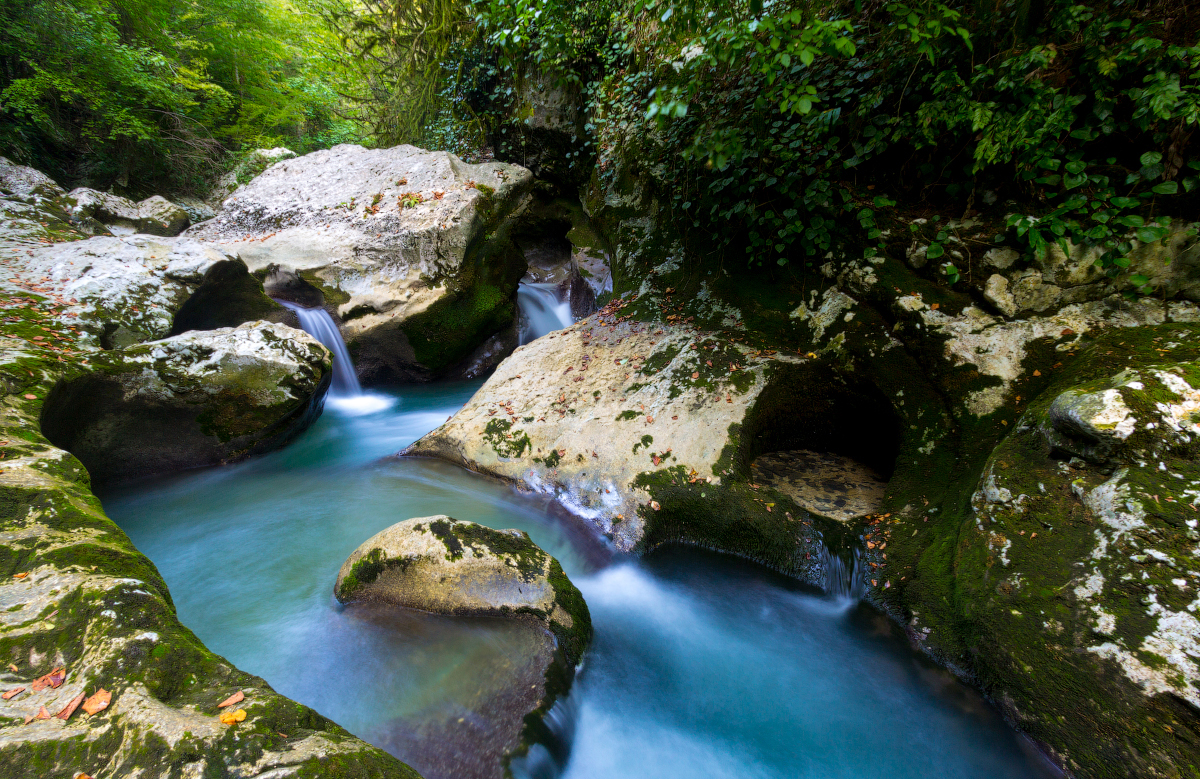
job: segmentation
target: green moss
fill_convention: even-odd
[[[643,412],[632,410],[624,410],[615,419],[615,421],[629,421],[637,418]]]
[[[483,433],[484,439],[490,444],[497,455],[502,458],[521,458],[527,450],[532,450],[532,444],[527,434],[522,430],[516,430],[509,432],[512,427],[512,422],[506,419],[495,418],[489,421]]]

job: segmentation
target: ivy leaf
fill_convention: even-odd
[[[943,245],[935,242],[929,245],[926,255],[928,259],[936,259],[941,257],[945,254]]]
[[[1157,185],[1152,188],[1155,193],[1162,195],[1172,195],[1177,193],[1179,188],[1178,182],[1172,181],[1167,181]]]

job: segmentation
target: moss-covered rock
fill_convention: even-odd
[[[354,737],[314,711],[276,694],[264,680],[241,672],[211,652],[177,619],[167,587],[155,568],[105,514],[90,490],[89,474],[77,458],[50,444],[38,429],[44,401],[58,382],[71,381],[98,369],[86,363],[98,357],[70,327],[74,322],[52,301],[30,291],[0,296],[0,593],[0,682],[6,691],[24,689],[0,701],[0,775],[17,779],[72,779],[84,773],[91,776],[318,777],[336,779],[419,779],[416,773],[396,759]],[[104,690],[112,694],[108,707],[88,715],[81,707],[66,715],[69,702]],[[244,710],[244,720],[228,725],[219,722],[220,712]],[[61,667],[61,681],[45,686],[34,682]],[[244,700],[225,711],[217,704],[239,691]],[[34,719],[43,706],[51,718]]]
[[[58,384],[47,397],[41,415],[42,429],[49,440],[79,457],[95,481],[111,481],[230,461],[282,445],[308,426],[319,415],[332,374],[331,356],[319,342],[302,332],[277,323],[253,322],[235,328],[195,331],[94,356],[87,371]]]
[[[576,668],[593,635],[587,603],[556,560],[533,543],[524,531],[494,529],[440,515],[406,520],[389,527],[367,540],[348,557],[338,574],[334,593],[340,602],[408,607],[441,614],[517,619],[529,624],[536,634],[532,650],[512,665],[512,689],[495,696],[496,702],[472,715],[489,738],[471,748],[483,759],[474,775],[502,777],[509,759],[526,751],[530,745],[551,736],[543,720],[559,696],[567,694]]]
[[[115,194],[84,188],[71,190],[62,200],[74,221],[81,222],[93,220],[102,224],[113,233],[142,233],[166,237],[176,236],[190,225],[190,218],[185,210],[160,196],[154,196],[140,202],[135,202]]]
[[[1200,557],[1197,553],[1200,482],[1197,412],[1200,408],[1200,326],[1178,325],[1106,334],[1082,349],[1078,362],[1040,393],[988,458],[954,552],[958,614],[975,669],[985,690],[998,700],[1014,722],[1052,750],[1064,765],[1083,776],[1186,776],[1179,768],[1200,763],[1200,747],[1189,735],[1199,727],[1200,625],[1195,614],[1200,586]]]
[[[441,515],[411,519],[392,525],[361,544],[341,567],[333,593],[343,604],[358,601],[380,602],[443,614],[523,617],[529,615],[544,623],[555,636],[569,663],[578,663],[591,638],[591,623],[586,604],[556,560],[535,545],[524,531],[497,530]]]

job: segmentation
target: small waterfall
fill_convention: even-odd
[[[823,590],[836,599],[856,602],[866,595],[866,583],[861,550],[855,548],[851,550],[851,558],[848,562],[830,550],[823,542],[820,549],[820,563],[824,576]]]
[[[333,357],[333,377],[331,389],[331,395],[353,398],[363,394],[354,370],[354,366],[339,330],[329,313],[322,308],[305,308],[289,301],[279,299],[275,301],[296,313],[302,329],[314,337],[329,349]]]
[[[550,283],[521,283],[518,288],[518,303],[521,315],[519,343],[524,345],[548,333],[570,326],[573,322],[569,302],[560,300],[557,285]]]

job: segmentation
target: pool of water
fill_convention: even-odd
[[[553,760],[540,748],[514,766],[518,775],[618,779],[641,777],[1049,777],[1053,774],[973,691],[911,651],[891,623],[866,607],[830,597],[732,557],[679,549],[639,560],[620,557],[550,502],[440,462],[387,457],[443,421],[472,395],[478,382],[408,388],[343,405],[332,400],[321,419],[286,449],[238,465],[192,471],[121,488],[101,495],[106,509],[159,568],[172,592],[180,617],[212,650],[421,770],[428,779],[459,779],[478,774],[481,754],[495,766],[493,717],[503,716],[505,695],[527,678],[536,640],[527,626],[499,620],[448,618],[401,610],[341,608],[332,597],[333,582],[344,558],[369,536],[402,519],[442,513],[500,528],[519,527],[559,560],[588,600],[596,634],[572,693],[553,714],[568,750]]]

